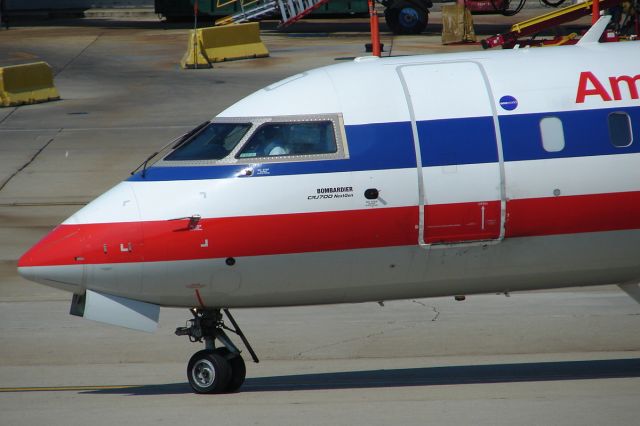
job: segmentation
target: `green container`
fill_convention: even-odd
[[[338,15],[363,14],[368,13],[368,0],[330,0],[311,14],[315,15],[332,14]]]
[[[368,13],[368,4],[367,0],[331,0],[312,13],[313,16],[326,15],[348,15]],[[183,18],[193,16],[194,8],[194,0],[155,0],[155,12],[164,16],[170,19]],[[237,1],[219,8],[216,7],[218,0],[198,0],[198,6],[199,14],[220,17],[227,16],[241,10]],[[252,7],[251,4],[248,8]]]

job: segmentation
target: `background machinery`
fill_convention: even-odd
[[[277,17],[281,18],[281,27],[285,27],[310,14],[316,17],[346,15],[366,16],[368,12],[368,0],[198,0],[198,10],[201,15],[217,18],[216,25],[223,25]],[[428,23],[429,8],[433,5],[432,0],[382,0],[378,3],[383,6],[386,23],[395,34],[419,34],[425,29]],[[155,0],[155,12],[171,20],[193,18],[194,0]]]
[[[286,27],[309,15],[317,17],[328,16],[366,16],[369,12],[367,0],[155,0],[155,12],[169,19],[181,19],[193,17],[194,3],[196,1],[200,16],[216,18],[215,25],[233,24],[272,18],[280,18],[280,27]],[[591,13],[592,0],[574,4],[571,0],[539,0],[545,5],[555,9],[538,17],[514,25],[509,32],[489,38],[482,44],[486,47],[504,46],[511,48],[519,37],[531,36]],[[384,8],[385,21],[390,30],[397,34],[420,34],[426,27],[429,20],[429,10],[433,5],[432,0],[376,0],[378,5]],[[640,0],[601,0],[603,10],[608,8],[612,17],[611,26],[615,33],[625,36],[638,35],[638,13]],[[527,0],[464,0],[465,7],[473,14],[499,14],[510,16],[518,14],[524,7]]]

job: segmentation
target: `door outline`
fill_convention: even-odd
[[[439,247],[464,246],[483,244],[495,244],[500,242],[504,239],[506,222],[506,191],[505,172],[502,140],[494,94],[486,71],[480,62],[471,60],[462,60],[458,61],[438,61],[399,65],[395,67],[404,92],[406,104],[409,112],[416,159],[416,166],[418,182],[418,203],[419,213],[418,236],[418,245],[423,248],[428,249]],[[500,231],[498,237],[494,239],[455,243],[427,243],[424,236],[425,222],[425,193],[423,177],[423,171],[420,141],[417,126],[416,116],[410,91],[407,82],[403,73],[403,69],[420,66],[431,65],[457,64],[458,63],[470,63],[477,67],[484,82],[484,86],[488,96],[493,120],[498,159],[500,186]]]

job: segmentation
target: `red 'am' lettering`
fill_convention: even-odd
[[[631,77],[626,75],[615,77],[609,77],[609,81],[611,92],[608,92],[607,90],[593,73],[588,71],[583,71],[580,74],[576,98],[576,103],[584,103],[587,96],[599,96],[602,101],[622,100],[622,96],[621,83],[626,83],[626,88],[628,92],[630,99],[635,100],[640,98],[640,92],[639,88],[640,78],[640,74]]]
[[[621,81],[627,83],[627,86],[631,99],[639,99],[638,85],[637,84],[640,80],[640,74],[633,77],[627,76],[613,77],[609,77],[609,80],[614,100],[621,100],[622,97],[619,85]]]
[[[586,96],[599,95],[603,101],[611,101],[612,99],[608,92],[597,78],[591,72],[585,71],[580,73],[580,75],[576,99],[576,103],[584,103]],[[587,87],[589,83],[592,87]]]

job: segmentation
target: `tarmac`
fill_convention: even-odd
[[[350,305],[237,310],[234,314],[262,360],[259,364],[248,363],[248,379],[239,394],[203,396],[192,394],[185,376],[187,360],[200,346],[172,333],[191,316],[187,310],[162,308],[159,332],[147,334],[95,323],[68,315],[70,294],[22,280],[15,270],[17,258],[47,232],[87,202],[128,176],[151,152],[255,90],[300,71],[365,55],[367,19],[315,20],[279,33],[273,23],[266,23],[263,38],[272,55],[268,58],[222,63],[209,70],[181,70],[177,65],[186,47],[188,24],[166,24],[146,17],[69,19],[20,23],[8,31],[0,30],[0,66],[42,60],[52,64],[61,101],[0,110],[0,426],[29,425],[143,425],[199,423],[277,425],[638,425],[640,407],[640,306],[614,286],[471,297],[462,302],[442,298]],[[385,56],[481,49],[476,45],[441,46],[436,16],[423,36],[396,37],[383,30]],[[491,34],[506,28],[506,17],[478,17],[478,33]]]

